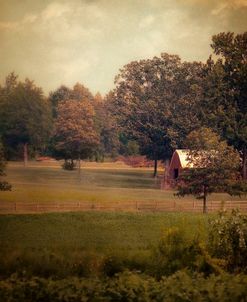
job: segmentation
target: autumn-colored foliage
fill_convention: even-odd
[[[93,107],[89,101],[86,99],[81,101],[73,100],[69,100],[63,101],[58,104],[58,113],[57,118],[55,122],[54,133],[55,147],[58,153],[58,156],[68,160],[68,159],[72,160],[80,158],[87,158],[91,153],[98,143],[99,139],[95,130],[94,121],[94,111]]]

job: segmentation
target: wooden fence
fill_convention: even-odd
[[[163,201],[143,202],[139,201],[127,202],[113,202],[109,203],[91,202],[49,202],[44,203],[34,202],[30,203],[20,202],[0,202],[0,214],[40,213],[55,212],[91,211],[123,211],[142,212],[146,211],[155,212],[202,212],[203,206],[202,201],[184,201],[170,201],[161,202]],[[209,201],[207,204],[207,208],[208,212],[216,212],[222,210],[230,210],[236,208],[243,212],[247,212],[247,200],[243,201]]]

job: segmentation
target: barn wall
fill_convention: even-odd
[[[178,171],[178,175],[180,174],[181,170],[182,169],[180,160],[178,155],[176,151],[173,155],[169,168],[169,176],[171,180],[175,179],[174,174],[174,170],[177,169]]]

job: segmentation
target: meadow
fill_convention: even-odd
[[[180,228],[186,232],[186,237],[189,241],[198,234],[200,234],[200,240],[205,240],[207,236],[207,232],[208,216],[197,214],[192,215],[184,213],[131,213],[84,212],[80,213],[56,213],[28,215],[1,215],[0,218],[0,268],[0,274],[11,274],[19,270],[42,275],[46,273],[59,275],[64,274],[73,274],[73,265],[80,264],[84,267],[83,269],[89,270],[88,265],[96,265],[94,261],[110,256],[126,262],[133,262],[133,266],[138,268],[140,263],[144,262],[148,263],[154,248],[157,246],[160,239],[166,231],[174,227]]]
[[[36,162],[34,161],[29,163],[27,167],[24,167],[22,162],[9,162],[7,168],[7,180],[12,184],[13,188],[11,192],[1,192],[0,201],[13,202],[42,202],[46,203],[53,202],[97,202],[101,203],[114,202],[126,202],[133,201],[152,202],[159,201],[157,202],[168,201],[182,203],[187,200],[197,200],[190,196],[183,198],[176,197],[173,190],[160,190],[163,173],[163,169],[159,169],[159,177],[155,179],[152,176],[152,168],[132,168],[120,162],[114,163],[97,163],[83,162],[80,176],[77,171],[66,171],[61,168],[62,163],[58,162]],[[238,200],[239,198],[230,196],[226,194],[212,194],[208,200],[226,201],[224,200]]]

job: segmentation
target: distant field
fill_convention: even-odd
[[[164,193],[159,190],[160,183],[152,178],[152,170],[148,169],[134,169],[124,165],[118,164],[113,165],[109,163],[104,164],[86,163],[86,168],[82,167],[81,175],[80,179],[77,171],[64,171],[61,166],[55,163],[48,164],[32,162],[25,169],[21,163],[9,163],[7,170],[8,180],[13,186],[13,192],[2,192],[0,199],[4,201],[39,202],[47,202],[54,201],[58,202],[83,201],[93,201],[102,202],[115,201],[138,200],[143,199],[147,200],[160,199],[164,198]],[[170,192],[171,198],[174,194]],[[142,193],[145,189],[145,194]]]
[[[182,203],[187,200],[196,200],[192,197],[180,198],[174,196],[174,191],[166,191],[160,190],[160,182],[163,172],[159,171],[160,178],[156,179],[152,177],[152,169],[136,168],[129,167],[120,162],[114,163],[83,163],[80,178],[77,171],[66,171],[61,168],[61,164],[56,162],[45,163],[41,162],[30,162],[28,166],[24,168],[22,163],[18,162],[10,162],[7,167],[7,179],[13,186],[12,192],[1,192],[0,201],[13,202],[58,202],[97,202],[101,203],[134,201],[149,202],[174,201]],[[235,199],[225,194],[215,194],[210,197],[211,200],[219,200],[221,201]]]

